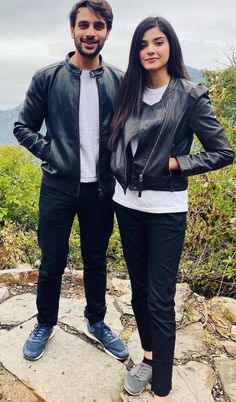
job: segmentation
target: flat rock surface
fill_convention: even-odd
[[[99,402],[117,402],[117,396],[123,391],[123,379],[126,372],[125,366],[121,363],[110,357],[103,352],[94,347],[75,336],[67,333],[57,327],[55,336],[51,339],[43,358],[34,362],[27,361],[23,358],[21,349],[25,339],[34,324],[32,320],[15,328],[4,335],[0,335],[0,360],[3,364],[5,368],[18,377],[21,381],[34,390],[39,395],[48,402],[80,402],[89,400]]]
[[[134,314],[131,303],[131,295],[132,294],[128,293],[121,296],[116,299],[117,304],[124,315],[125,314],[134,315]]]
[[[236,326],[235,325],[231,327],[231,339],[234,341],[236,341]]]
[[[17,291],[21,293],[1,301],[0,306],[0,399],[4,402],[143,402],[152,402],[152,397],[149,385],[144,393],[138,396],[128,396],[123,389],[123,379],[127,372],[126,365],[107,355],[82,334],[85,325],[84,314],[85,303],[84,292],[77,294],[77,285],[67,279],[63,282],[63,295],[73,297],[69,298],[60,297],[59,326],[57,326],[55,336],[50,340],[42,359],[32,362],[25,360],[22,355],[22,345],[36,322],[36,314],[35,295],[31,293],[31,287],[10,286],[10,295]],[[214,345],[208,344],[208,353],[206,347],[203,326],[200,322],[194,323],[187,322],[185,316],[184,323],[185,327],[178,329],[175,354],[175,361],[173,381],[173,388],[168,402],[236,402],[236,360],[223,353],[223,344],[233,356],[235,349],[235,345],[233,341],[235,334],[235,326],[228,322],[229,334],[226,342],[225,337],[217,335],[220,339],[221,349],[216,350]],[[128,347],[132,360],[136,364],[142,360],[143,354],[138,334],[134,324],[134,317],[126,314],[122,317],[121,311],[127,312],[126,308],[130,308],[130,291],[127,287],[128,283],[116,282],[117,290],[112,291],[113,295],[107,295],[107,308],[106,323],[118,334],[127,332]],[[189,302],[190,292],[188,286],[178,286],[176,299],[181,321],[185,303]],[[227,299],[223,301],[232,314],[234,303]],[[215,396],[217,389],[222,397],[213,399],[212,392]],[[209,322],[216,322],[215,318],[209,314]],[[222,356],[213,361],[217,354]],[[222,383],[225,395],[223,395],[221,384]]]
[[[21,264],[16,268],[12,269],[0,270],[0,283],[12,283],[10,284],[17,283],[36,283],[38,279],[38,270],[32,269],[30,265],[26,264]]]
[[[195,323],[187,326],[181,329],[177,330],[175,350],[175,359],[184,359],[194,357],[204,356],[207,355],[207,350],[204,341],[204,337],[203,328],[201,323]],[[131,357],[135,364],[137,364],[141,361],[143,357],[143,353],[140,342],[139,338],[138,331],[135,331],[131,336],[128,343],[128,347]]]
[[[30,319],[37,313],[35,301],[35,295],[28,293],[26,294],[18,295],[10,298],[0,304],[0,321],[1,325],[17,325],[20,323]]]
[[[112,285],[114,290],[120,292],[124,294],[127,293],[131,294],[131,287],[130,282],[131,281],[117,278],[112,278]]]
[[[70,326],[74,328],[80,332],[83,332],[86,322],[84,316],[84,310],[86,303],[85,298],[79,299],[73,299],[61,298],[60,302],[59,317],[59,321]],[[106,296],[107,308],[106,319],[105,321],[107,325],[109,325],[116,334],[119,334],[123,329],[120,319],[121,314],[117,310],[114,305],[114,298],[108,295]]]
[[[212,368],[204,364],[192,361],[186,365],[182,366],[175,366],[173,374],[173,388],[169,398],[169,402],[214,402],[211,392],[212,388],[215,384],[216,376]]]
[[[177,330],[176,338],[175,353],[175,359],[184,359],[194,357],[204,356],[207,355],[207,351],[206,346],[204,342],[204,334],[203,327],[201,323],[194,323],[187,326],[181,329]]]
[[[184,306],[187,300],[191,294],[192,292],[188,284],[182,283],[184,284],[177,284],[176,288],[175,303],[176,322],[179,323],[182,319],[184,311]]]
[[[233,324],[236,324],[236,300],[228,297],[215,297],[212,299],[212,303],[219,303],[221,306],[222,307],[224,316]]]
[[[8,372],[0,365],[0,398],[1,402],[42,402],[42,399],[37,397],[32,391],[15,377],[15,376]]]
[[[127,346],[129,351],[130,356],[133,361],[135,365],[142,361],[143,357],[143,351],[141,345],[138,331],[136,330],[131,336],[129,339]]]
[[[227,358],[217,358],[213,361],[215,361],[215,365],[219,375],[224,391],[227,395],[229,397],[229,401],[232,402],[236,402],[236,360],[232,360]]]
[[[9,297],[9,292],[7,288],[5,287],[0,287],[0,302]]]

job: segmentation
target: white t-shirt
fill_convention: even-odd
[[[120,185],[116,180],[115,192],[113,198],[114,201],[118,203],[129,208],[145,212],[156,213],[186,212],[188,209],[188,197],[187,190],[174,192],[168,191],[142,190],[142,196],[138,198],[138,191],[134,191],[127,188],[126,195]],[[155,89],[145,88],[143,97],[143,101],[148,105],[152,105],[160,101],[161,98],[167,87],[167,85],[163,86],[163,87]],[[138,134],[131,141],[131,149],[134,156],[137,150],[138,142]]]
[[[79,123],[80,145],[80,158],[81,178],[81,182],[93,182],[97,181],[96,165],[97,165],[99,154],[99,107],[98,90],[96,80],[94,77],[90,77],[89,71],[83,70],[81,74],[79,109]]]

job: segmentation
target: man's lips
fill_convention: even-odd
[[[82,43],[89,45],[93,45],[99,43],[97,41],[93,40],[81,40]]]

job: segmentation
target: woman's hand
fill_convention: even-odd
[[[172,157],[169,159],[169,170],[180,170],[180,167],[178,162],[176,158]]]

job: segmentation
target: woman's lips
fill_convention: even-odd
[[[147,62],[154,62],[160,59],[156,58],[150,58],[148,59],[144,60]]]

